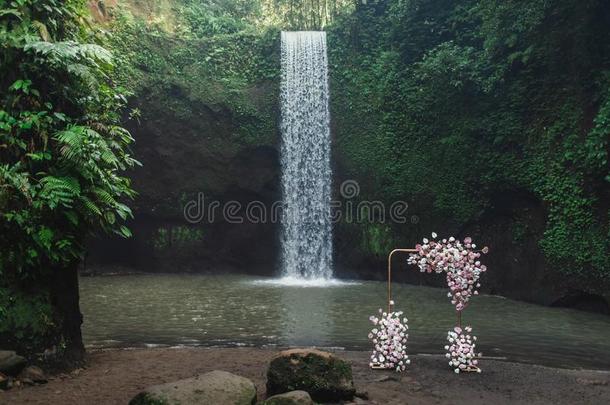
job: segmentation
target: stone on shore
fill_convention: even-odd
[[[28,366],[22,370],[19,374],[17,378],[23,382],[28,384],[32,384],[36,383],[41,384],[45,383],[48,381],[46,376],[43,370],[36,366]]]
[[[308,392],[313,400],[320,402],[337,402],[343,400],[349,400],[354,397],[355,391],[353,382],[351,364],[329,353],[313,349],[292,349],[280,353],[270,364],[267,375],[267,395],[273,395],[298,390],[302,390]]]
[[[263,401],[261,405],[315,405],[310,395],[305,391],[298,390],[272,396]]]
[[[253,405],[256,400],[256,388],[253,382],[246,378],[235,375],[228,372],[215,370],[211,372],[194,377],[173,382],[149,387],[132,399],[128,404],[133,405],[213,404],[234,405]]]
[[[0,373],[0,390],[4,390],[9,388],[10,386],[10,378],[2,373]]]
[[[24,357],[17,355],[15,351],[10,351],[0,350],[0,372],[9,375],[16,375],[24,368],[26,364],[26,360]]]

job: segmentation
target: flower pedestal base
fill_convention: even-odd
[[[480,373],[481,371],[481,369],[479,367],[475,366],[469,366],[466,368],[461,370],[461,372],[473,372]]]
[[[394,370],[392,369],[394,368],[386,367],[383,365],[378,363],[377,364],[373,364],[369,367],[372,369],[375,370]]]

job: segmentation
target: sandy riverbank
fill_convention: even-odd
[[[490,360],[482,361],[483,374],[456,375],[447,366],[445,359],[440,356],[412,356],[412,368],[402,375],[385,371],[371,371],[367,365],[368,352],[339,351],[339,356],[352,362],[356,386],[359,392],[368,392],[370,404],[504,404],[508,403],[527,404],[610,404],[610,372],[578,370],[567,370]],[[159,348],[155,349],[111,350],[89,352],[87,367],[70,373],[53,376],[47,384],[33,387],[17,388],[0,394],[0,404],[72,404],[85,405],[126,404],[134,395],[147,386],[189,377],[216,369],[229,371],[251,379],[258,386],[259,398],[264,398],[266,366],[277,350],[250,348],[188,348],[180,349]]]

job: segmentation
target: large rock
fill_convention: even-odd
[[[305,391],[298,391],[298,390],[272,396],[266,399],[261,405],[315,405],[310,395]]]
[[[313,349],[294,349],[281,352],[270,364],[267,375],[267,396],[297,390],[307,391],[315,401],[326,402],[334,402],[353,398],[355,391],[353,382],[351,365],[335,356],[329,353]]]
[[[0,372],[5,374],[12,375],[16,375],[25,367],[26,363],[26,359],[23,357],[18,355],[13,351],[8,351],[0,350]]]
[[[21,371],[18,376],[18,379],[25,383],[38,383],[42,384],[48,381],[46,376],[43,370],[36,366],[28,366]]]
[[[140,393],[129,402],[130,405],[180,405],[214,404],[231,405],[251,405],[255,403],[256,397],[256,388],[253,382],[248,379],[223,371],[214,371],[195,377],[150,387]]]
[[[2,373],[0,373],[0,390],[4,390],[9,388],[10,378]]]

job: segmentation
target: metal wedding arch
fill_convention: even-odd
[[[392,312],[392,256],[396,253],[406,253],[413,254],[418,252],[418,249],[410,249],[398,248],[393,250],[388,254],[387,277],[387,301],[388,313]],[[462,327],[461,310],[456,311],[457,322],[457,326],[461,328]],[[462,370],[468,372],[480,372],[479,368],[475,366],[472,366]],[[377,369],[387,369],[386,367],[379,365],[374,365],[370,368]]]

